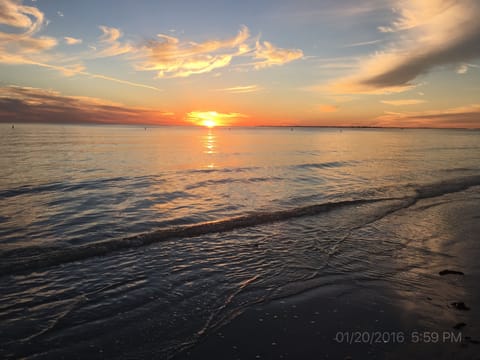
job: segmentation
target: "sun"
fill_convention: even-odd
[[[202,125],[207,126],[205,127],[212,128],[214,127],[218,124],[214,121],[216,120],[210,119],[205,119],[204,121],[203,119]]]
[[[201,126],[209,128],[220,127],[225,126],[228,122],[229,118],[234,117],[230,114],[226,114],[220,113],[216,111],[192,111],[187,114],[187,120],[192,123],[198,126]]]

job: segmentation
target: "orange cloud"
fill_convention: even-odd
[[[77,96],[65,96],[56,91],[27,87],[8,86],[0,88],[0,122],[28,122],[79,123],[130,123],[153,124],[171,124],[175,122],[174,115],[170,112],[163,112],[151,109],[128,107],[121,104],[89,97]]]
[[[480,128],[480,104],[472,104],[472,105],[442,110],[434,110],[418,112],[387,112],[383,115],[376,118],[377,125],[382,126],[422,127],[432,127],[457,128],[461,127],[468,128]]]
[[[82,43],[82,39],[79,39],[71,37],[64,37],[64,40],[66,44],[71,45],[81,44]]]
[[[224,40],[209,40],[201,43],[191,42],[182,42],[177,38],[163,34],[156,35],[160,40],[150,40],[144,48],[147,53],[148,59],[142,63],[137,65],[138,70],[157,71],[157,77],[162,78],[187,77],[194,74],[202,74],[229,65],[233,57],[237,55],[242,54],[248,50],[248,46],[244,44],[250,35],[247,27],[243,26],[235,37]]]
[[[354,74],[345,78],[338,79],[327,86],[331,91],[337,93],[356,93],[377,94],[407,91],[415,86],[414,80],[419,76],[427,73],[432,69],[442,65],[463,63],[471,59],[480,57],[480,23],[477,18],[480,11],[480,4],[474,0],[460,0],[456,1],[444,0],[397,0],[396,12],[398,16],[394,22],[387,26],[380,27],[381,32],[391,32],[395,40],[384,50],[360,61]]]
[[[34,7],[22,5],[21,3],[11,0],[0,0],[0,24],[16,30],[21,28],[23,32],[15,32],[0,31],[0,62],[14,64],[22,64],[50,49],[57,45],[57,40],[51,37],[43,36],[35,36],[41,29],[44,23],[44,15],[41,11]]]
[[[33,65],[58,71],[66,76],[82,75],[98,79],[106,80],[133,86],[146,88],[158,91],[157,87],[87,72],[85,66],[78,62],[72,63],[75,59],[64,60],[60,54],[52,55],[47,52],[57,45],[57,39],[50,37],[37,35],[44,23],[44,14],[36,7],[22,5],[19,1],[9,0],[0,0],[0,25],[5,25],[17,31],[13,32],[0,31],[0,63]],[[118,41],[122,33],[116,28],[101,27],[103,34],[101,41],[104,47],[97,55],[102,56],[112,56],[128,52],[134,49],[128,44],[123,44]],[[70,37],[64,37],[65,42],[70,45],[77,44],[83,40]],[[19,28],[24,32],[18,32]]]
[[[99,39],[100,43],[99,50],[95,54],[96,57],[110,57],[122,55],[134,52],[137,50],[129,43],[123,43],[119,40],[123,35],[119,29],[102,25],[99,27],[103,33]]]
[[[289,62],[299,59],[303,57],[303,51],[299,49],[284,49],[276,47],[268,41],[263,41],[263,43],[257,40],[256,45],[255,58],[262,61],[255,63],[255,68],[259,69],[276,65],[282,65]]]
[[[296,49],[286,49],[278,48],[266,41],[261,44],[258,40],[255,46],[251,45],[249,29],[243,25],[235,37],[223,40],[210,40],[200,43],[189,41],[182,41],[178,38],[169,35],[157,34],[158,39],[149,41],[142,50],[147,54],[147,59],[136,66],[137,70],[156,71],[158,78],[166,78],[187,77],[191,75],[207,73],[230,65],[233,59],[240,56],[251,57],[258,61],[245,65],[258,69],[276,65],[281,65],[303,57],[303,51]]]
[[[451,20],[446,13],[452,11],[452,5],[454,5],[451,1],[439,0],[399,0],[394,11],[400,15],[390,25],[384,26],[379,26],[378,29],[381,32],[395,32],[413,29],[426,25],[431,24],[437,21]],[[444,19],[438,19],[444,17],[448,17]],[[463,3],[467,3],[464,0]]]
[[[0,23],[17,28],[26,28],[30,30],[26,33],[32,34],[38,31],[41,27],[44,21],[44,16],[41,11],[34,7],[22,5],[18,1],[10,0],[2,0],[0,3]],[[33,17],[34,21],[31,21]]]
[[[257,92],[262,90],[262,88],[257,85],[248,85],[246,86],[240,86],[232,87],[221,89],[217,89],[217,91],[220,91],[235,94],[239,94]]]
[[[381,103],[382,103],[395,106],[399,106],[412,105],[421,104],[426,102],[425,100],[415,99],[402,99],[400,100],[382,100]]]

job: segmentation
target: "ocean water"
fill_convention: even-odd
[[[170,358],[191,347],[252,305],[318,288],[338,297],[364,288],[384,295],[396,293],[401,302],[410,302],[413,292],[438,293],[438,284],[431,274],[445,265],[461,265],[450,250],[459,244],[454,222],[466,227],[479,221],[475,206],[480,200],[480,132],[464,130],[268,128],[220,128],[28,125],[0,126],[0,357],[54,358],[74,353],[90,357],[127,357],[150,356]],[[433,325],[434,315],[422,310],[424,325]],[[452,211],[455,206],[468,210],[462,218]],[[472,271],[479,270],[472,261]]]

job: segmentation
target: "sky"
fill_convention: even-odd
[[[0,122],[113,123],[176,125],[271,126],[360,126],[480,128],[480,2],[476,0],[253,0],[114,1],[0,0]]]

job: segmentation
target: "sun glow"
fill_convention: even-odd
[[[205,127],[211,128],[215,127],[217,125],[215,121],[216,120],[210,119],[205,119],[202,123],[202,125],[207,126]]]
[[[210,128],[220,126],[230,126],[236,122],[240,118],[244,118],[248,116],[238,113],[222,113],[215,111],[192,111],[187,114],[186,120],[198,126],[204,126]]]

